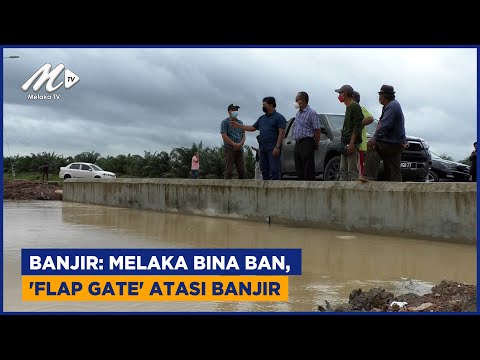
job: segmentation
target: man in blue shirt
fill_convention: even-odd
[[[401,165],[401,155],[407,142],[405,133],[404,116],[402,109],[399,103],[395,98],[395,92],[393,86],[387,85],[383,85],[378,93],[379,95],[379,102],[383,105],[382,112],[377,128],[374,134],[367,144],[367,151],[365,161],[365,176],[358,179],[363,182],[377,179],[380,162],[383,159],[385,181],[395,181],[402,182]]]
[[[260,164],[263,180],[280,180],[281,176],[281,148],[285,133],[286,121],[285,117],[276,111],[276,101],[274,97],[264,97],[262,110],[265,114],[259,117],[257,121],[251,126],[242,125],[231,121],[231,126],[252,132],[258,130],[260,134],[258,138],[260,155]]]
[[[243,124],[243,122],[238,119],[238,112],[239,106],[235,104],[231,104],[227,107],[227,111],[230,116],[221,122],[221,133],[224,144],[224,158],[225,164],[224,179],[232,179],[233,167],[235,164],[239,179],[245,179],[245,166],[243,146],[246,138],[245,133],[242,129],[234,127],[233,124]]]

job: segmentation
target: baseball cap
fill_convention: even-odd
[[[353,87],[349,85],[344,85],[338,89],[335,90],[335,92],[340,93],[342,92],[353,93],[354,91]]]
[[[232,104],[229,105],[227,109],[227,111],[234,110],[238,110],[240,107],[237,105],[232,103]]]

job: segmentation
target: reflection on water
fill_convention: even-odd
[[[476,246],[350,233],[318,229],[300,228],[236,220],[155,212],[54,201],[12,202],[7,200],[4,204],[4,311],[128,311],[180,312],[195,311],[233,312],[280,311],[296,312],[312,311],[327,300],[334,306],[349,300],[348,296],[353,289],[360,288],[364,290],[380,285],[397,294],[409,292],[424,293],[429,291],[431,286],[445,279],[476,284]],[[289,276],[289,302],[93,302],[76,303],[72,302],[21,302],[20,248],[50,248],[66,248],[302,248],[302,276]]]

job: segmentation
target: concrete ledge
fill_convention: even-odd
[[[476,183],[412,183],[372,182],[363,184],[358,182],[230,180],[154,179],[121,179],[69,179],[63,182],[63,201],[200,215],[234,218],[290,225],[316,227],[398,236],[450,241],[476,245],[476,213],[477,209],[476,192]]]

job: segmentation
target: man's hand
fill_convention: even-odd
[[[238,122],[234,120],[230,120],[230,125],[235,128],[240,128],[240,124]]]
[[[371,138],[367,143],[367,149],[374,149],[375,147],[375,143],[376,143],[374,139],[375,138]]]
[[[347,149],[346,152],[347,156],[348,156],[354,153],[355,149],[355,145],[350,143],[350,144],[347,145]]]
[[[280,149],[276,147],[275,147],[272,152],[273,157],[275,157],[275,158],[279,157],[280,153]]]
[[[242,144],[236,143],[237,144],[233,145],[233,149],[234,151],[238,151],[241,150],[242,146]]]

